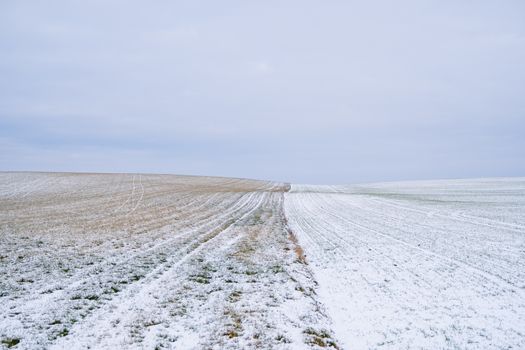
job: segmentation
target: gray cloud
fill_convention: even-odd
[[[146,4],[138,1],[5,1],[0,4],[0,119],[1,169],[168,172],[251,177],[300,182],[333,183],[421,178],[525,175],[525,100],[523,96],[525,77],[525,5],[519,1],[406,1],[338,2],[295,1],[255,3],[251,2],[161,1]]]

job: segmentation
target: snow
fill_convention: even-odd
[[[285,184],[236,179],[149,175],[63,174],[1,173],[0,245],[2,252],[0,270],[0,346],[6,347],[10,340],[20,340],[16,348],[83,349],[88,348],[107,349],[122,348],[231,349],[235,348],[290,349],[315,348],[316,333],[323,334],[321,341],[331,341],[330,321],[314,297],[315,283],[307,266],[298,261],[283,216],[283,194],[288,188]]]
[[[525,348],[525,178],[481,179],[373,184],[349,186],[323,186],[291,185],[271,182],[226,178],[130,174],[14,173],[0,173],[0,347],[23,349],[155,349],[297,349],[440,348],[489,349]]]
[[[286,194],[285,209],[289,224],[307,254],[307,259],[319,286],[319,300],[325,304],[332,319],[335,334],[345,349],[390,348],[423,348],[502,349],[525,348],[525,179],[481,179],[468,180],[392,183],[352,186],[319,186],[293,185],[291,192]]]

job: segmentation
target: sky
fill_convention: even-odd
[[[386,1],[202,1],[66,0],[36,1],[1,0],[0,5],[0,170],[6,170],[168,173],[241,177],[301,183],[333,184],[420,179],[508,176],[525,176],[525,1],[512,1]]]

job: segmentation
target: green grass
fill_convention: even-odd
[[[17,345],[20,341],[20,339],[18,338],[6,338],[1,341],[2,345],[3,344],[8,348],[10,348]]]

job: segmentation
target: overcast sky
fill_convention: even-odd
[[[525,176],[525,1],[182,1],[35,1],[1,0],[0,5],[0,170],[21,170],[172,173],[232,176],[306,183],[346,183],[391,180],[496,176]]]

